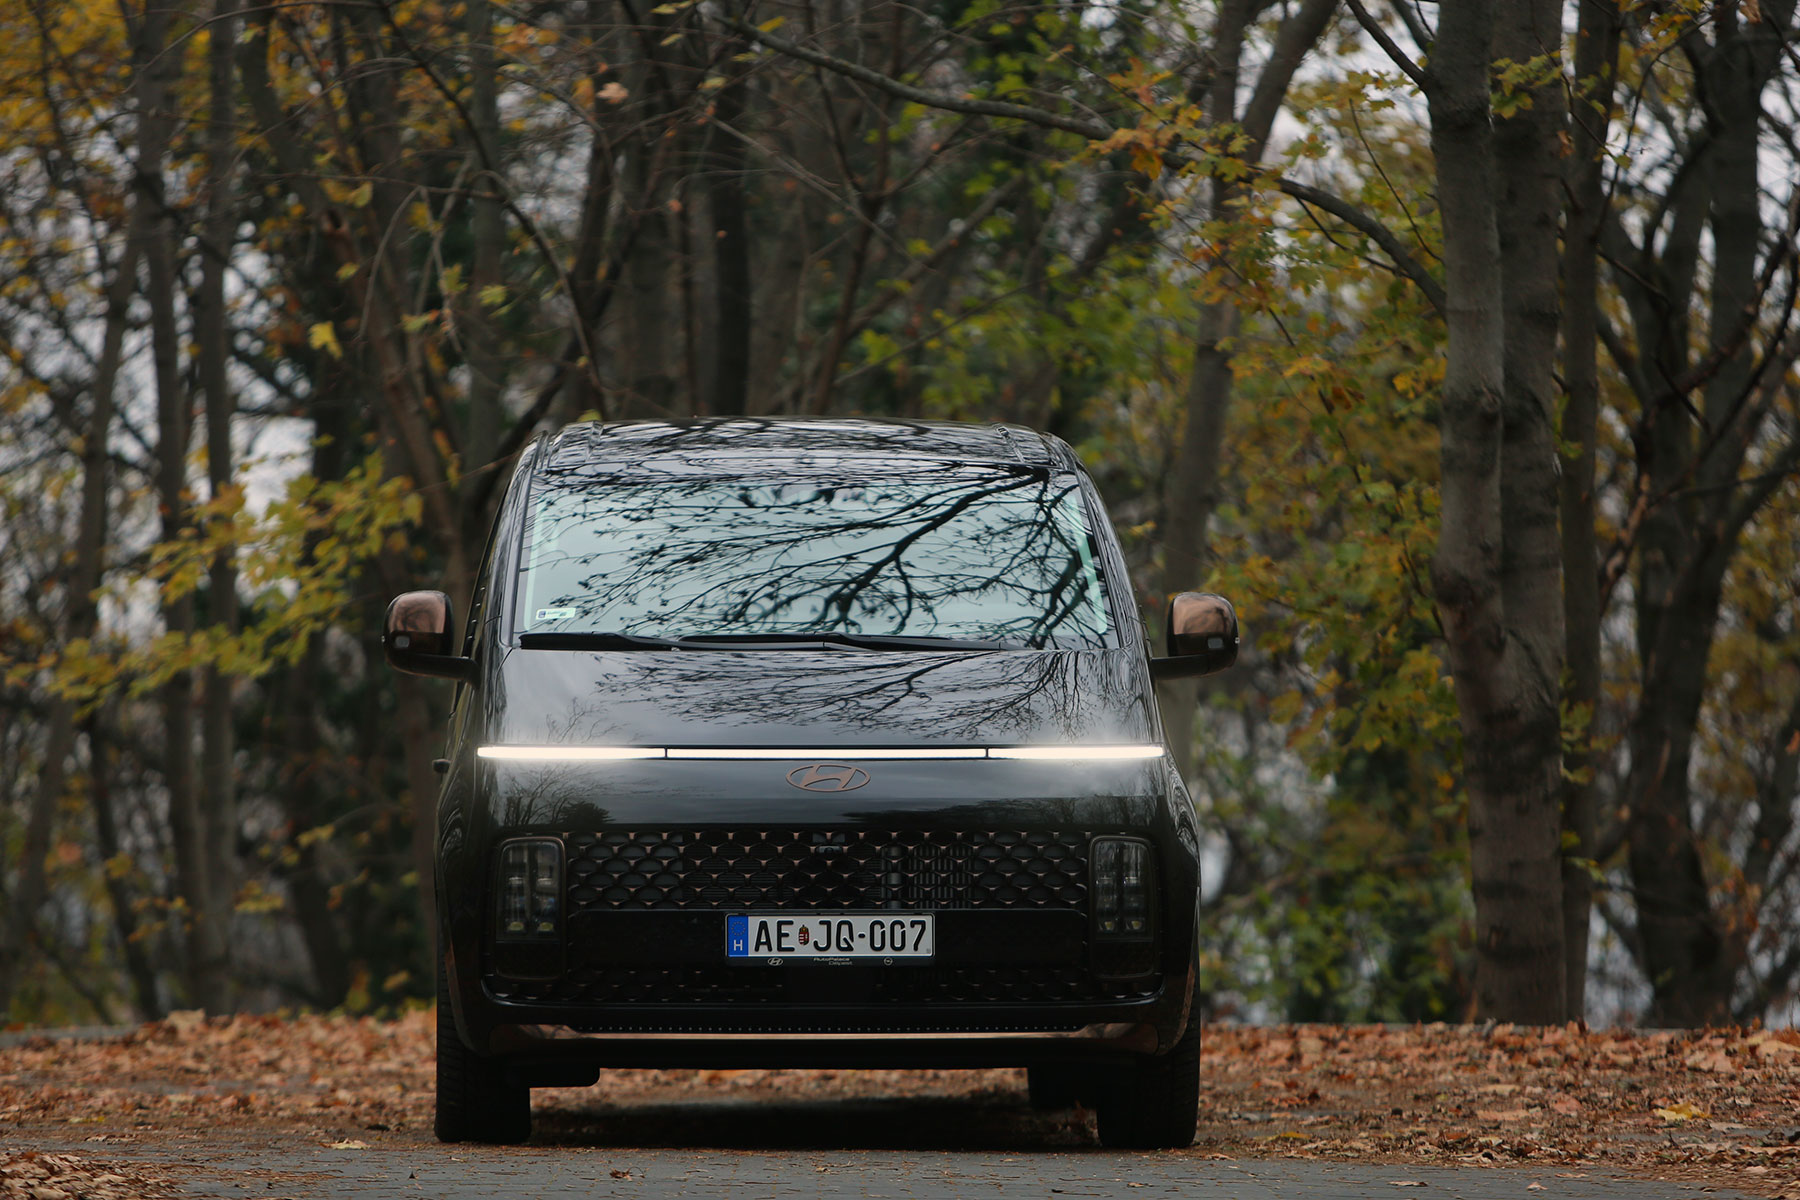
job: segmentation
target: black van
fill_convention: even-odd
[[[1198,835],[1190,800],[1163,743],[1152,680],[1222,670],[1236,658],[1237,617],[1222,597],[1186,592],[1170,601],[1170,658],[1150,658],[1120,552],[1095,489],[1065,442],[1020,427],[901,422],[731,419],[690,424],[581,424],[540,439],[522,454],[487,544],[461,636],[442,592],[407,592],[389,606],[383,645],[394,668],[457,680],[436,836],[440,933],[436,1131],[441,1140],[511,1142],[529,1136],[531,1086],[589,1086],[602,1066],[1027,1067],[1034,1105],[1089,1104],[1108,1146],[1188,1146],[1196,1129],[1199,1023],[1194,1014]]]

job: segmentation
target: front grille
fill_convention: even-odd
[[[793,968],[723,966],[575,968],[556,980],[522,981],[490,976],[486,985],[495,998],[515,1002],[591,1004],[720,1004],[743,1005],[810,1003],[837,1005],[841,1000],[810,1001],[802,991],[812,980],[795,977]],[[1077,967],[949,967],[876,969],[866,978],[869,993],[858,1001],[895,1005],[980,1003],[1029,1004],[1052,1002],[1108,1002],[1149,997],[1160,988],[1160,978],[1120,981],[1096,979]],[[846,968],[800,968],[835,973]]]
[[[876,979],[875,998],[878,1002],[908,1003],[995,1003],[1096,1002],[1136,999],[1154,995],[1160,986],[1160,978],[1121,981],[1096,979],[1079,968],[999,967],[955,966],[885,972]]]
[[[656,909],[1022,909],[1086,911],[1088,833],[1068,831],[1013,832],[829,830],[776,829],[610,832],[567,835],[569,912]]]

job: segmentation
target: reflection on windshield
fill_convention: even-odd
[[[1073,477],[955,466],[907,469],[876,480],[739,478],[583,479],[538,484],[526,536],[520,588],[520,629],[531,633],[608,633],[669,637],[730,634],[791,635],[814,633],[984,640],[1026,647],[1084,648],[1106,646],[1111,622],[1079,489]]]

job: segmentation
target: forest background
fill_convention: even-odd
[[[383,669],[377,632],[387,596],[420,585],[468,596],[471,560],[514,456],[536,431],[570,420],[805,414],[1019,421],[1071,440],[1107,495],[1153,630],[1167,592],[1204,585],[1236,600],[1248,635],[1238,669],[1164,690],[1165,719],[1209,833],[1204,958],[1213,1015],[1304,1020],[1794,1021],[1800,970],[1800,571],[1797,48],[1794,0],[1136,1],[1025,4],[994,0],[466,0],[19,0],[0,11],[0,1011],[10,1022],[113,1021],[186,1007],[395,1009],[430,994],[430,818],[447,688]]]

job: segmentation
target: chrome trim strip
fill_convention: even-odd
[[[777,1032],[765,1033],[743,1032],[584,1032],[567,1025],[517,1025],[509,1027],[523,1038],[544,1041],[684,1041],[752,1043],[773,1042],[834,1042],[1046,1040],[1126,1041],[1142,1033],[1148,1033],[1152,1047],[1155,1043],[1154,1026],[1132,1022],[1095,1023],[1074,1030],[1000,1031],[814,1032]]]

